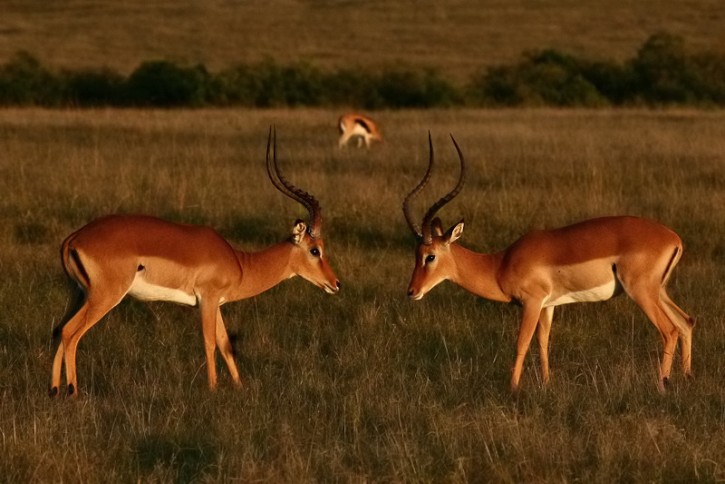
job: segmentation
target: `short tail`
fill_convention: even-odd
[[[62,244],[61,249],[61,259],[62,265],[68,277],[76,281],[81,285],[86,288],[90,287],[91,281],[78,252],[73,245],[75,233],[66,239]]]
[[[84,266],[76,249],[71,246],[75,235],[71,235],[62,243],[61,250],[61,263],[69,279],[69,285],[71,293],[71,302],[65,314],[58,325],[53,329],[53,338],[56,339],[65,325],[81,308],[85,302],[87,289],[90,285],[90,278]]]
[[[679,261],[682,254],[682,245],[676,245],[671,257],[670,258],[662,277],[661,284],[662,286],[666,285],[672,272]]]

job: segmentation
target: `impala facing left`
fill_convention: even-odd
[[[465,162],[459,146],[453,141],[459,157],[461,170],[458,182],[454,189],[429,208],[420,227],[411,218],[409,203],[430,179],[434,159],[432,143],[429,136],[429,167],[421,181],[405,198],[403,210],[407,223],[417,239],[415,268],[408,289],[408,297],[417,301],[441,281],[450,280],[477,295],[492,300],[519,304],[523,309],[516,348],[516,357],[511,380],[512,391],[518,390],[525,356],[537,327],[542,378],[545,383],[549,380],[548,346],[554,308],[567,303],[603,301],[624,292],[633,299],[659,331],[664,345],[658,387],[663,392],[670,377],[671,366],[678,339],[682,339],[682,368],[685,375],[691,375],[691,343],[694,320],[670,299],[666,291],[666,285],[683,252],[682,240],[674,231],[656,222],[638,217],[620,216],[595,218],[557,229],[534,231],[525,234],[506,249],[492,254],[481,254],[465,248],[457,243],[463,232],[464,222],[460,221],[445,231],[436,213],[461,192],[465,178]]]
[[[339,292],[340,284],[326,257],[321,231],[321,211],[319,203],[313,196],[289,183],[281,173],[277,164],[275,134],[272,161],[269,154],[274,132],[270,129],[266,155],[267,172],[273,185],[285,195],[303,205],[309,212],[309,225],[300,220],[295,221],[290,238],[256,253],[237,251],[212,228],[173,223],[149,216],[113,215],[94,220],[68,237],[61,246],[62,264],[69,278],[76,283],[78,290],[77,304],[53,333],[61,337],[52,367],[50,397],[58,395],[61,382],[61,368],[64,361],[68,396],[77,396],[76,357],[77,345],[84,334],[127,295],[146,301],[158,300],[199,307],[207,367],[209,388],[214,389],[217,384],[215,352],[218,347],[235,385],[241,387],[241,381],[220,309],[221,304],[254,296],[297,274],[331,294]]]

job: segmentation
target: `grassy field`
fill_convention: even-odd
[[[453,481],[715,482],[725,480],[725,303],[720,286],[725,277],[725,113],[677,111],[409,111],[376,113],[388,142],[370,151],[336,149],[335,113],[321,110],[269,111],[81,111],[0,110],[0,269],[0,475],[9,482],[72,481]],[[462,194],[441,213],[447,225],[466,216],[464,245],[482,251],[498,250],[532,227],[551,227],[598,215],[627,213],[659,219],[682,235],[686,251],[669,287],[674,300],[696,318],[692,382],[675,372],[667,395],[658,395],[656,384],[661,345],[656,330],[630,300],[622,297],[606,303],[566,306],[557,311],[552,338],[552,383],[545,389],[540,382],[534,348],[527,360],[521,395],[514,399],[507,390],[520,308],[480,300],[450,284],[443,284],[418,304],[404,296],[413,263],[413,243],[399,206],[426,166],[426,130],[432,130],[440,164],[417,209],[420,213],[455,182],[457,161],[447,133],[454,133],[470,163],[468,182]],[[197,310],[166,304],[125,301],[83,339],[78,354],[80,399],[49,399],[46,394],[54,348],[49,335],[68,305],[65,281],[57,251],[64,236],[95,217],[112,212],[148,213],[174,220],[212,225],[238,247],[253,250],[283,239],[302,210],[271,187],[263,168],[266,129],[277,124],[281,162],[290,179],[317,195],[323,206],[327,247],[344,290],[332,297],[296,278],[256,298],[223,307],[229,331],[237,335],[237,360],[247,388],[235,392],[220,361],[220,391],[208,393]]]
[[[725,11],[720,0],[637,0],[540,1],[512,0],[458,1],[407,0],[392,2],[377,0],[362,2],[333,0],[319,1],[277,0],[273,2],[216,0],[200,2],[168,0],[139,1],[75,0],[53,3],[35,0],[1,0],[0,11],[0,63],[19,50],[27,50],[47,66],[68,69],[110,67],[126,75],[145,60],[164,59],[182,63],[203,63],[212,70],[272,58],[282,63],[308,61],[325,68],[357,66],[367,68],[402,64],[438,68],[449,78],[464,80],[482,66],[514,62],[523,51],[551,47],[589,58],[624,60],[632,57],[648,36],[663,30],[684,37],[693,49],[725,50]]]

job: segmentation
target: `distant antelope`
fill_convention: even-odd
[[[212,228],[174,223],[148,216],[128,215],[111,215],[94,220],[68,237],[61,247],[62,264],[67,274],[78,286],[78,305],[67,320],[55,329],[60,332],[60,341],[53,363],[50,396],[59,394],[62,362],[65,362],[67,394],[73,396],[77,395],[76,362],[77,345],[84,334],[127,295],[146,301],[167,301],[200,308],[209,388],[214,389],[217,384],[215,351],[218,346],[235,386],[242,385],[220,309],[225,303],[254,296],[297,274],[331,294],[339,292],[340,284],[326,257],[321,231],[321,207],[314,197],[289,183],[277,166],[276,134],[274,138],[273,162],[270,158],[270,144],[273,136],[271,128],[267,145],[266,164],[268,175],[273,185],[284,194],[304,206],[309,212],[309,225],[297,219],[288,239],[258,252],[251,253],[236,250]]]
[[[452,137],[460,162],[460,177],[454,189],[430,207],[423,219],[421,227],[414,223],[410,214],[409,202],[423,188],[430,178],[434,159],[432,142],[429,135],[429,167],[421,181],[404,199],[403,210],[407,223],[417,239],[415,266],[408,289],[408,297],[417,301],[441,281],[450,280],[476,295],[495,301],[518,303],[523,309],[516,350],[516,359],[511,380],[512,391],[518,390],[523,369],[524,359],[537,326],[543,382],[549,381],[548,345],[554,307],[568,303],[606,300],[624,291],[636,302],[659,331],[663,341],[664,351],[659,374],[658,388],[663,392],[669,379],[678,337],[682,337],[682,367],[685,375],[691,376],[691,342],[694,320],[675,304],[666,293],[666,284],[683,251],[681,238],[667,227],[646,219],[628,216],[617,216],[592,219],[558,229],[529,232],[503,251],[492,254],[476,253],[455,243],[463,234],[464,222],[460,221],[444,232],[440,219],[435,216],[438,211],[459,194],[463,187],[465,176],[464,156]]]
[[[340,134],[339,147],[341,148],[347,145],[352,138],[357,138],[357,147],[361,147],[364,140],[365,147],[369,148],[373,140],[382,142],[382,137],[376,123],[370,118],[362,115],[351,113],[342,115],[339,119],[338,124]]]

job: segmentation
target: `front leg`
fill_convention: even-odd
[[[553,318],[554,306],[542,308],[539,319],[537,333],[539,346],[540,360],[542,379],[545,385],[549,382],[550,377],[549,370],[548,349],[550,332]]]
[[[208,380],[209,390],[215,390],[217,385],[217,376],[215,359],[217,315],[219,306],[217,298],[207,298],[205,297],[200,299],[202,333],[206,360],[207,364]]]
[[[225,362],[233,382],[236,387],[241,387],[242,384],[237,367],[234,360],[233,349],[228,336],[222,316],[220,308],[217,308],[216,319],[216,343]]]
[[[531,302],[524,302],[523,313],[518,335],[516,360],[513,370],[511,382],[511,392],[516,393],[520,386],[520,380],[523,370],[524,360],[529,348],[531,340],[541,313],[541,301]]]

